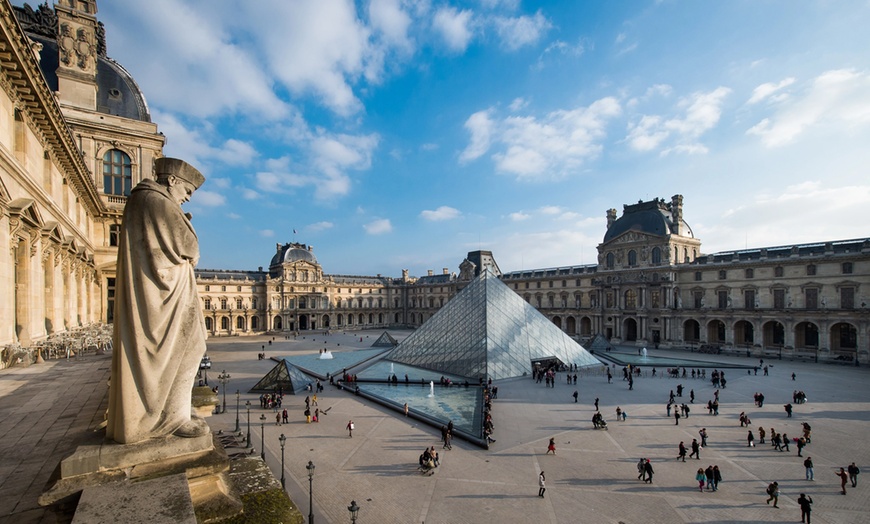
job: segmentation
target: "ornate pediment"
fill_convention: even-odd
[[[630,230],[610,241],[607,246],[632,243],[640,244],[641,243],[649,243],[653,242],[658,243],[661,241],[661,237],[656,236],[636,231]]]

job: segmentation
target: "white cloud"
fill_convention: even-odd
[[[561,213],[563,209],[558,206],[544,206],[539,209],[539,212],[545,215],[556,215]]]
[[[511,112],[517,112],[525,108],[529,104],[528,100],[520,97],[514,99],[508,107]]]
[[[232,212],[226,214],[226,217],[235,220],[237,220],[243,218],[239,214]]]
[[[433,151],[438,150],[440,146],[438,144],[434,143],[425,143],[420,146],[420,150],[427,151]]]
[[[622,32],[617,35],[615,42],[616,44],[620,44],[625,41],[626,37],[627,37],[626,33]]]
[[[367,224],[363,225],[365,232],[370,235],[379,235],[388,233],[392,232],[392,225],[389,219],[377,219]]]
[[[221,147],[217,149],[215,157],[225,164],[232,165],[249,165],[258,155],[256,150],[251,144],[234,139],[230,139],[225,141]]]
[[[469,144],[461,154],[459,158],[460,163],[465,163],[476,159],[486,153],[490,146],[493,123],[490,118],[490,109],[473,113],[465,122],[464,127],[469,131],[471,136]]]
[[[461,53],[467,48],[473,36],[473,13],[469,10],[458,10],[452,7],[442,7],[436,11],[433,21],[433,28],[441,35],[449,50],[454,52]]]
[[[870,73],[852,69],[829,70],[816,78],[805,92],[793,95],[788,102],[778,105],[776,113],[770,117],[762,119],[759,123],[747,130],[748,135],[760,136],[763,144],[768,147],[777,147],[791,143],[800,135],[811,128],[827,126],[848,132],[853,129],[866,127],[870,122]]]
[[[490,121],[487,115],[487,126],[476,126],[485,129],[488,133],[472,133],[472,141],[460,160],[473,155],[465,155],[470,151],[475,153],[474,159],[487,151],[492,142],[502,147],[492,155],[499,172],[515,175],[519,178],[529,178],[544,177],[550,179],[562,178],[580,167],[586,160],[596,157],[603,147],[601,143],[605,136],[605,126],[614,117],[622,113],[619,103],[613,96],[597,100],[587,107],[554,111],[540,118],[532,116],[510,116],[496,122]],[[465,126],[470,127],[471,117]]]
[[[443,221],[457,218],[461,215],[460,211],[454,208],[446,206],[441,206],[435,210],[425,210],[420,213],[420,216],[424,219],[430,221]]]
[[[261,194],[254,190],[249,188],[242,188],[241,193],[242,197],[247,200],[255,200],[261,198]]]
[[[265,229],[259,231],[260,236],[267,238],[275,237],[274,236],[274,231],[270,229]]]
[[[641,115],[638,121],[628,124],[626,140],[631,148],[638,151],[651,151],[659,148],[668,143],[662,152],[663,155],[674,153],[699,154],[708,152],[706,146],[698,142],[699,137],[714,127],[720,121],[724,100],[732,90],[725,87],[719,87],[709,92],[698,92],[682,98],[678,103],[677,108],[683,114],[667,118],[657,115]],[[658,88],[659,92],[670,92],[669,88]]]
[[[331,222],[326,221],[317,222],[306,226],[306,230],[310,232],[319,232],[327,230],[333,228],[334,224]]]
[[[496,17],[494,20],[496,31],[500,38],[503,47],[511,51],[518,49],[524,46],[533,44],[540,40],[547,31],[553,26],[540,10],[532,16],[506,17]]]
[[[191,200],[196,204],[211,207],[216,207],[224,205],[226,202],[226,198],[221,194],[207,190],[199,189],[193,193]]]
[[[795,82],[795,78],[791,77],[788,77],[778,83],[765,83],[758,86],[753,90],[753,94],[747,102],[750,105],[763,101],[775,93],[791,85]]]
[[[532,215],[521,212],[514,212],[509,214],[509,218],[514,221],[523,221],[528,219],[532,217],[530,216]]]
[[[221,189],[226,189],[230,187],[232,182],[231,179],[222,177],[213,177],[208,179],[209,184],[217,187]]]

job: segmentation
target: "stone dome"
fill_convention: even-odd
[[[675,219],[672,207],[667,205],[663,200],[656,199],[649,202],[639,202],[638,204],[625,206],[623,215],[612,223],[606,232],[603,242],[606,243],[629,231],[633,231],[658,236],[665,236],[678,233],[686,237],[694,238],[692,230],[684,220],[680,219],[678,224],[675,224]]]
[[[304,261],[313,264],[318,264],[317,260],[310,247],[302,244],[291,243],[291,244],[280,245],[278,250],[271,261],[270,266],[286,263],[290,263],[298,261]]]

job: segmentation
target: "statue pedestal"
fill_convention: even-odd
[[[39,499],[39,504],[45,506],[61,502],[73,502],[79,495],[83,514],[81,522],[109,521],[132,522],[121,516],[129,509],[140,508],[142,515],[152,517],[146,522],[164,522],[153,518],[161,512],[152,499],[172,499],[163,504],[178,508],[165,522],[186,522],[186,507],[227,517],[240,513],[243,506],[229,484],[229,459],[221,446],[215,444],[212,433],[201,437],[189,438],[170,436],[126,445],[113,442],[80,446],[73,455],[62,460],[59,469],[60,477]],[[177,484],[182,479],[185,489],[164,490],[161,482]],[[114,507],[118,511],[117,518],[106,520],[102,516]],[[100,511],[91,515],[95,520],[89,520],[88,511]],[[76,509],[76,520],[80,512]]]

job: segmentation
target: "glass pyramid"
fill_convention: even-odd
[[[304,388],[313,381],[295,367],[283,359],[262,378],[249,392],[268,393],[277,392],[281,388],[284,393],[296,393]]]
[[[372,347],[394,347],[398,345],[398,341],[387,332],[385,330],[380,337],[372,344]]]
[[[497,380],[531,374],[533,361],[557,359],[563,363],[581,366],[602,365],[597,359],[491,273],[485,271],[453,298],[438,312],[385,357],[388,360],[432,370],[476,379],[480,378]]]

